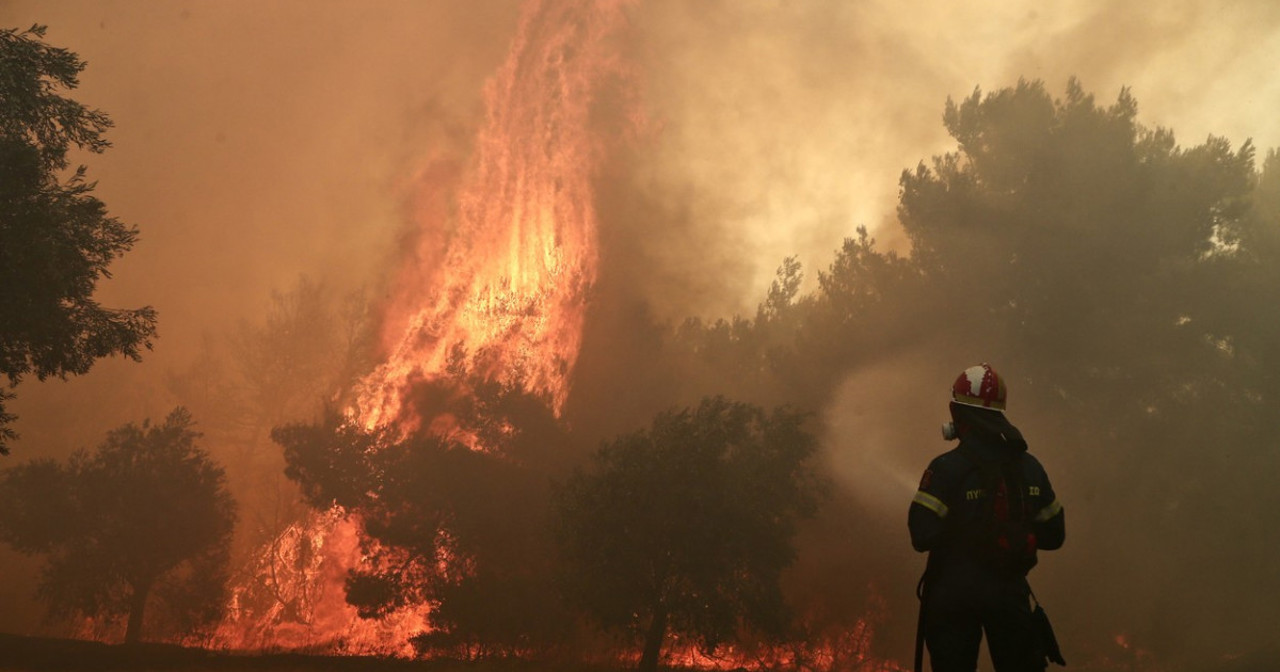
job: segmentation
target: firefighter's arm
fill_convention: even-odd
[[[1065,538],[1065,513],[1062,505],[1057,498],[1046,475],[1039,489],[1040,496],[1036,500],[1040,507],[1034,517],[1037,548],[1044,550],[1056,550],[1063,545]]]
[[[931,551],[943,533],[950,509],[946,502],[945,491],[937,470],[939,460],[935,460],[924,473],[919,488],[915,494],[909,507],[908,522],[913,548],[919,552]]]

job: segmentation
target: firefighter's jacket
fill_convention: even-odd
[[[982,470],[975,465],[974,458],[986,461],[1016,460],[1021,468],[1038,549],[1053,550],[1062,546],[1065,535],[1065,514],[1039,461],[1026,450],[1026,442],[1013,430],[1011,439],[972,432],[962,438],[960,446],[935,458],[925,472],[909,509],[908,523],[913,547],[918,551],[930,553],[927,573],[931,584],[950,584],[949,593],[962,592],[953,597],[963,600],[988,591],[1003,591],[1003,587],[1025,586],[1025,578],[1001,576],[974,551],[972,542],[983,524],[984,498]]]

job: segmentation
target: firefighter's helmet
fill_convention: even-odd
[[[959,375],[952,386],[952,398],[954,402],[970,406],[1003,411],[1006,407],[1006,388],[1004,380],[986,362],[967,369]]]

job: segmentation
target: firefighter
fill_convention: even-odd
[[[920,670],[921,640],[927,645],[933,672],[974,672],[984,631],[996,672],[1015,672],[1046,669],[1046,657],[1061,662],[1042,610],[1031,608],[1032,595],[1025,575],[1036,562],[1036,551],[1059,549],[1065,537],[1064,512],[1039,461],[1029,453],[1021,433],[1005,418],[1006,387],[1002,378],[986,363],[966,369],[954,382],[950,407],[952,422],[943,426],[944,439],[959,439],[959,446],[935,458],[925,471],[909,509],[908,524],[913,548],[929,554],[925,574],[917,588],[921,601],[920,629],[917,638],[916,669]]]

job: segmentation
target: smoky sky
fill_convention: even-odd
[[[695,244],[677,245],[670,259],[677,272],[663,294],[679,296],[687,312],[713,314],[752,309],[784,255],[798,254],[811,273],[827,264],[838,241],[864,224],[886,245],[907,251],[892,222],[900,171],[954,146],[940,123],[944,99],[1011,85],[1020,78],[1041,79],[1059,96],[1071,75],[1107,103],[1128,85],[1140,102],[1142,124],[1173,128],[1185,142],[1195,144],[1213,132],[1239,143],[1251,137],[1264,149],[1280,143],[1280,125],[1268,109],[1280,86],[1266,70],[1280,52],[1280,12],[1272,3],[1162,3],[1158,9],[1103,2],[1039,3],[852,2],[848,3],[652,3],[636,12],[646,54],[647,99],[667,126],[646,161],[652,181],[644,185],[695,224],[673,235]],[[703,264],[707,248],[715,251],[723,266],[721,291],[710,293],[695,279],[696,296],[680,291],[690,268]]]
[[[1059,92],[1072,75],[1105,101],[1129,85],[1140,102],[1142,123],[1172,127],[1184,142],[1200,142],[1209,132],[1268,148],[1280,144],[1280,123],[1268,104],[1280,91],[1270,69],[1280,51],[1280,9],[1270,2],[1171,2],[1155,10],[1099,1],[1062,3],[909,3],[642,2],[629,10],[642,96],[654,128],[637,154],[636,189],[683,216],[679,231],[665,231],[643,251],[660,263],[647,296],[661,316],[719,315],[752,310],[782,258],[794,254],[812,271],[828,263],[841,238],[865,224],[886,244],[907,251],[892,223],[899,172],[952,147],[940,122],[944,99],[1037,77]],[[112,268],[116,278],[101,289],[104,300],[126,304],[150,303],[163,312],[159,357],[179,356],[199,334],[260,311],[267,292],[303,274],[345,284],[373,284],[402,228],[403,190],[426,159],[447,151],[464,152],[482,113],[481,86],[506,52],[518,14],[518,2],[425,2],[352,3],[120,2],[4,3],[0,19],[8,27],[47,23],[50,43],[73,49],[89,63],[76,97],[109,113],[117,125],[108,136],[115,148],[85,160],[111,213],[141,228],[142,242]]]
[[[519,15],[519,2],[134,2],[0,3],[0,26],[48,25],[47,42],[76,52],[89,63],[74,98],[107,112],[115,123],[105,155],[82,157],[110,213],[140,228],[141,242],[114,266],[99,295],[106,305],[154,305],[160,312],[160,338],[141,364],[110,361],[72,382],[24,383],[18,390],[15,456],[57,456],[98,441],[111,426],[163,414],[177,402],[165,389],[165,375],[189,362],[205,338],[219,338],[265,311],[269,295],[305,275],[341,288],[381,288],[405,230],[405,209],[416,173],[441,157],[465,160],[483,113],[482,86],[507,53]],[[1107,104],[1127,85],[1139,102],[1141,124],[1172,128],[1183,145],[1199,143],[1210,133],[1268,148],[1280,145],[1280,118],[1270,103],[1280,98],[1280,5],[1269,1],[1114,3],[1102,0],[941,3],[920,0],[823,3],[639,1],[628,10],[627,50],[648,123],[628,155],[625,182],[606,187],[644,205],[644,217],[601,222],[630,230],[628,254],[615,256],[617,285],[659,320],[752,314],[782,258],[797,254],[807,271],[808,288],[844,238],[865,224],[886,248],[911,252],[894,219],[899,173],[954,147],[940,121],[945,100],[1039,78],[1058,96],[1072,75]],[[921,347],[854,373],[824,411],[834,470],[870,508],[901,519],[915,479],[933,448],[950,378],[974,361],[952,361]],[[9,616],[0,629],[21,631],[25,618]]]

